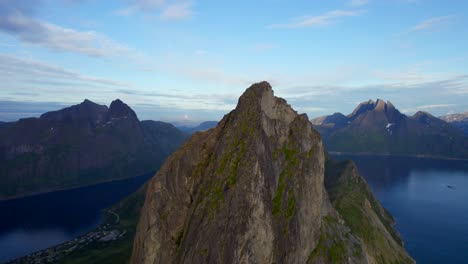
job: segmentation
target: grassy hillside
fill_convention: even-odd
[[[356,167],[352,161],[336,162],[328,159],[326,166],[326,171],[325,184],[332,203],[334,207],[342,217],[346,225],[351,228],[351,232],[363,242],[366,250],[366,258],[377,263],[413,263],[414,261],[409,257],[404,249],[403,243],[398,233],[394,228],[395,221],[391,215],[382,207],[369,188],[363,177],[359,175]]]

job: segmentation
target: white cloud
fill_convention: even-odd
[[[456,104],[434,104],[430,105],[422,105],[412,108],[406,108],[401,110],[402,113],[414,113],[418,111],[428,111],[436,109],[447,109],[452,108],[456,106]]]
[[[134,6],[135,6],[142,10],[151,9],[157,8],[163,5],[167,1],[163,0],[133,0],[132,2]]]
[[[426,81],[436,79],[436,75],[432,74],[423,73],[417,70],[413,69],[406,69],[402,70],[396,71],[391,71],[375,70],[373,73],[374,76],[381,80],[386,81],[394,81],[409,84],[416,82]]]
[[[410,33],[411,32],[425,31],[433,29],[447,23],[451,20],[452,16],[439,16],[441,17],[436,17],[425,20],[415,26],[410,29]]]
[[[262,43],[257,43],[253,46],[253,50],[256,52],[260,53],[264,52],[277,48],[278,46],[272,43],[268,43],[264,42]]]
[[[399,0],[402,2],[412,4],[417,3],[421,3],[421,0]]]
[[[339,18],[348,17],[353,17],[361,15],[364,12],[359,11],[335,10],[316,16],[308,16],[294,19],[294,21],[288,23],[280,24],[273,24],[268,27],[271,28],[298,28],[307,27],[322,26],[330,24],[337,21]]]
[[[299,112],[323,112],[328,110],[328,109],[320,107],[296,107],[296,110]]]
[[[146,15],[152,16],[155,15],[164,20],[182,20],[191,17],[193,13],[193,2],[190,0],[133,0],[129,5],[121,9],[116,10],[115,14],[123,16],[128,16],[143,13]]]
[[[129,5],[123,8],[119,9],[115,11],[115,14],[123,16],[129,16],[139,12],[154,12],[154,10],[158,9],[163,7],[166,2],[165,0],[132,0]]]
[[[167,69],[178,74],[184,75],[197,80],[207,81],[215,83],[219,83],[227,85],[248,85],[254,82],[245,77],[238,75],[229,74],[222,70],[217,68],[203,67],[179,66],[168,66]]]
[[[208,54],[209,52],[206,50],[197,50],[193,53],[196,55],[200,55],[199,56]]]
[[[10,55],[0,54],[0,79],[3,83],[12,81],[35,85],[40,84],[45,84],[55,86],[71,85],[92,86],[119,87],[130,87],[129,84],[108,79],[85,75],[78,72],[74,71],[39,61]]]
[[[137,57],[141,55],[134,50],[109,38],[105,35],[94,31],[81,31],[41,21],[32,17],[33,13],[31,10],[22,7],[24,0],[17,2],[12,2],[5,8],[3,5],[0,9],[0,32],[10,35],[25,43],[40,46],[50,50],[61,52],[69,52],[76,53],[92,57],[105,57],[118,55],[119,56],[125,55],[133,57]]]
[[[350,0],[349,3],[352,6],[360,6],[367,5],[369,2],[369,0]]]
[[[180,20],[188,18],[192,15],[193,11],[192,10],[192,2],[183,2],[181,3],[176,3],[166,6],[163,10],[160,16],[162,19],[167,20]]]
[[[418,106],[418,108],[423,109],[428,109],[441,108],[445,108],[455,106],[455,104],[435,104],[431,105],[426,105]]]

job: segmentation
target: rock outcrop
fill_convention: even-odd
[[[275,97],[269,83],[263,82],[252,85],[240,98],[237,107],[220,121],[216,128],[194,134],[182,147],[167,159],[165,163],[149,184],[133,247],[132,263],[348,263],[376,263],[379,258],[389,262],[412,263],[411,259],[391,234],[396,234],[392,226],[385,226],[378,217],[371,223],[379,226],[378,231],[396,247],[381,245],[392,254],[383,255],[373,251],[373,244],[362,238],[334,208],[324,184],[326,156],[320,135],[313,129],[305,114],[299,115],[283,99]],[[379,206],[376,210],[383,210],[375,198],[370,205],[364,201],[355,206]]]

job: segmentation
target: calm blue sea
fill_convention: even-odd
[[[0,263],[23,256],[36,251],[70,240],[95,228],[102,222],[102,210],[111,206],[126,196],[134,192],[155,174],[151,173],[129,179],[105,183],[87,187],[49,193],[6,201],[0,201]]]
[[[366,179],[378,198],[397,220],[397,228],[403,237],[407,251],[420,263],[468,263],[468,162],[395,157],[359,156],[337,156],[336,159],[351,159],[355,161],[361,173]],[[93,229],[102,222],[101,210],[110,206],[137,189],[154,174],[149,174],[140,177],[71,190],[57,192],[0,202],[0,263],[71,239]]]
[[[336,159],[351,159],[355,161],[361,173],[366,179],[379,200],[397,220],[397,228],[400,232],[405,242],[405,247],[413,258],[419,263],[468,263],[468,161],[460,161],[395,157],[354,156],[335,156]]]

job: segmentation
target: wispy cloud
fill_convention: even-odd
[[[129,89],[122,89],[115,91],[124,95],[129,100],[135,102],[140,102],[139,105],[152,105],[156,104],[162,107],[171,108],[175,110],[198,110],[229,111],[236,107],[235,106],[239,95],[234,93],[227,93],[223,94],[215,93],[197,94],[199,93],[191,94],[187,91],[184,91],[175,93],[165,92],[169,89],[155,89],[148,89],[143,90]],[[160,90],[164,90],[164,92],[160,92]]]
[[[0,1],[0,31],[15,37],[23,42],[43,47],[53,51],[77,53],[93,57],[102,57],[126,54],[133,56],[138,56],[136,51],[124,45],[114,41],[103,34],[93,31],[80,31],[45,22],[38,20],[33,17],[36,10],[40,5],[41,1],[8,0]]]
[[[401,2],[406,3],[413,4],[417,3],[421,3],[421,0],[400,0]]]
[[[404,70],[394,71],[375,70],[373,73],[374,76],[379,79],[385,81],[401,82],[407,85],[417,82],[425,81],[433,79],[436,77],[434,74],[427,74],[415,69],[402,69]]]
[[[421,105],[413,108],[409,108],[401,109],[401,112],[404,113],[414,113],[418,111],[429,111],[437,109],[450,109],[458,105],[454,104],[432,104],[430,105]]]
[[[452,16],[438,16],[440,17],[436,17],[425,20],[416,25],[409,30],[409,32],[416,32],[433,30],[434,29],[448,23],[452,18]]]
[[[181,0],[183,1],[175,0],[133,0],[125,7],[115,11],[115,14],[123,16],[127,16],[134,15],[142,13],[149,16],[157,16],[164,20],[181,20],[186,19],[192,16],[193,12],[193,4],[192,0]]]
[[[180,20],[188,18],[192,15],[193,11],[192,10],[192,2],[183,2],[181,3],[176,3],[166,6],[163,10],[160,16],[162,19],[167,20]]]
[[[132,0],[131,2],[130,0],[128,5],[122,8],[115,11],[115,14],[123,16],[128,16],[133,15],[140,12],[147,13],[153,12],[158,9],[162,8],[166,2],[165,0]]]
[[[131,95],[150,97],[155,97],[167,100],[171,100],[175,99],[185,101],[197,102],[201,102],[211,104],[215,103],[220,104],[232,104],[236,102],[238,98],[237,94],[230,93],[220,94],[215,93],[207,94],[187,94],[186,91],[180,91],[176,93],[163,92],[148,90],[124,89],[120,89],[115,92]]]
[[[129,84],[108,79],[85,75],[75,71],[70,70],[43,62],[19,57],[11,55],[0,54],[0,81],[3,83],[12,81],[35,85],[43,83],[50,85],[62,86],[62,84],[88,86],[129,87]]]
[[[257,43],[253,46],[253,50],[256,52],[260,53],[264,52],[277,48],[278,46],[272,43],[263,42],[261,43]]]
[[[288,100],[288,102],[300,111],[308,112],[310,117],[318,116],[339,111],[343,113],[349,113],[356,107],[357,103],[370,99],[381,98],[394,102],[396,106],[406,113],[413,113],[419,110],[428,111],[435,115],[439,115],[451,110],[460,112],[465,111],[468,106],[466,102],[466,97],[468,94],[468,76],[451,76],[435,81],[426,81],[414,82],[410,85],[406,85],[399,81],[389,82],[376,82],[373,84],[368,84],[355,86],[345,85],[318,85],[313,83],[306,85],[297,85],[289,88],[275,89],[278,95]],[[336,97],[341,98],[341,103],[337,105]]]
[[[222,70],[214,68],[206,67],[180,67],[176,66],[174,67],[169,67],[172,71],[192,78],[198,80],[208,81],[212,82],[225,84],[230,85],[247,85],[253,83],[253,81],[247,78],[237,75],[229,74]]]
[[[293,19],[291,22],[279,24],[273,24],[267,27],[272,28],[295,28],[312,27],[328,25],[338,21],[340,18],[349,17],[353,17],[361,15],[364,11],[360,11],[352,10],[354,11],[342,10],[333,10],[320,15],[314,16],[308,16],[300,18]]]
[[[369,0],[350,0],[349,3],[349,5],[354,6],[363,6],[368,4],[369,2]]]
[[[70,105],[57,102],[39,102],[17,101],[12,101],[0,100],[0,121],[15,121],[20,118],[31,117],[37,117],[46,112],[63,108]]]
[[[424,105],[418,106],[418,108],[423,109],[428,109],[441,108],[445,108],[455,106],[455,104],[434,104],[430,105]]]
[[[203,55],[207,55],[209,52],[207,50],[203,50],[199,49],[201,50],[197,50],[193,53],[196,55],[200,55],[198,56]]]
[[[166,3],[166,0],[132,0],[132,6],[133,6],[141,10],[155,9],[156,8],[160,7]]]

